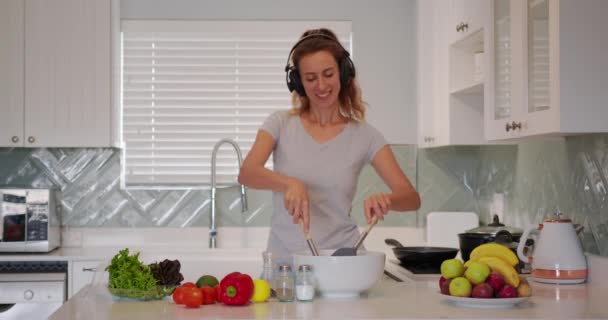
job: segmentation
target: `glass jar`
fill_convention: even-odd
[[[273,257],[271,252],[265,251],[262,253],[263,259],[263,267],[262,272],[259,279],[265,280],[271,287],[271,297],[274,298],[276,297],[276,292],[274,289],[274,278],[275,280],[274,274],[275,266]]]
[[[299,266],[296,278],[296,296],[298,301],[311,301],[314,299],[315,291],[315,278],[312,270],[312,266],[304,264]]]
[[[275,289],[278,300],[284,302],[289,302],[294,301],[295,293],[295,283],[290,264],[281,264],[278,269],[278,273],[275,282]]]

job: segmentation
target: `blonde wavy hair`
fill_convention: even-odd
[[[320,29],[312,29],[303,33],[300,39],[315,34],[322,34],[330,37],[335,40],[328,39],[324,37],[314,37],[303,41],[294,49],[291,57],[292,63],[297,70],[302,57],[321,51],[326,51],[332,54],[338,65],[340,65],[340,61],[346,57],[347,52],[340,46],[337,36],[329,29],[322,28]],[[365,119],[366,104],[363,102],[361,90],[355,75],[346,87],[341,87],[340,92],[338,97],[340,105],[340,112],[342,116],[350,120],[361,121]],[[295,115],[299,115],[310,111],[310,102],[307,96],[301,96],[294,90],[292,94],[292,107],[291,114]]]

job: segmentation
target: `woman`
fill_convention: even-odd
[[[367,222],[371,223],[373,216],[381,221],[389,210],[401,211],[416,210],[420,205],[419,195],[398,165],[390,148],[381,133],[364,121],[365,108],[361,99],[361,92],[355,78],[355,69],[347,51],[342,47],[334,33],[327,29],[316,29],[305,32],[289,53],[293,64],[286,67],[288,88],[293,92],[293,109],[289,111],[279,111],[269,116],[259,130],[255,141],[242,166],[239,176],[240,183],[253,188],[272,190],[274,210],[267,249],[276,256],[278,261],[291,263],[291,254],[308,249],[302,232],[309,232],[319,249],[333,249],[353,246],[359,234],[357,227],[350,217],[351,207],[360,171],[364,165],[370,163],[392,192],[370,195],[363,203]],[[273,153],[274,171],[268,170],[263,166]],[[301,219],[303,231],[298,225]]]

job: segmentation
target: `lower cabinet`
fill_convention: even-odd
[[[93,281],[95,275],[98,270],[102,265],[103,261],[99,260],[83,260],[81,261],[72,261],[71,266],[69,270],[68,293],[68,299],[75,295],[77,293],[85,286]]]

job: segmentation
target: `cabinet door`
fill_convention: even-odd
[[[484,21],[485,17],[484,12],[484,8],[488,0],[452,0],[452,19],[451,17],[452,24],[450,28],[451,32],[451,38],[452,42],[458,41],[479,30],[484,27]]]
[[[450,8],[445,6],[442,0],[419,1],[418,10],[419,15],[418,26],[418,121],[419,125],[418,146],[422,148],[439,146],[449,144],[449,109],[448,74],[449,18],[451,13]]]
[[[68,300],[69,299],[84,287],[92,282],[97,271],[97,268],[101,266],[102,261],[73,261],[72,264],[71,274],[69,278],[70,279]]]
[[[488,140],[511,138],[516,137],[520,131],[512,129],[513,122],[517,113],[516,107],[520,105],[516,103],[514,91],[521,91],[522,86],[516,87],[521,81],[514,81],[521,72],[522,62],[516,50],[519,37],[513,37],[522,28],[514,20],[514,11],[517,11],[517,0],[492,0],[492,11],[493,16],[492,22],[489,26],[490,37],[492,44],[489,48],[489,72],[487,78],[487,94],[485,98],[485,133]]]
[[[0,3],[0,147],[21,146],[23,145],[24,75],[23,71],[24,65],[24,32],[23,28],[24,20],[24,0],[2,0]]]
[[[522,73],[524,86],[521,97],[522,115],[519,121],[524,125],[522,134],[529,135],[554,131],[559,131],[559,112],[555,107],[557,95],[553,95],[551,82],[556,77],[551,74],[552,65],[557,65],[557,61],[551,61],[558,57],[554,54],[557,49],[551,40],[554,28],[550,27],[552,20],[557,14],[557,1],[543,0],[523,0],[522,31],[522,55],[524,69]]]
[[[110,146],[111,114],[111,92],[110,88],[111,60],[111,4],[109,0],[26,0],[25,13],[25,109],[25,146],[68,147],[101,146]]]

